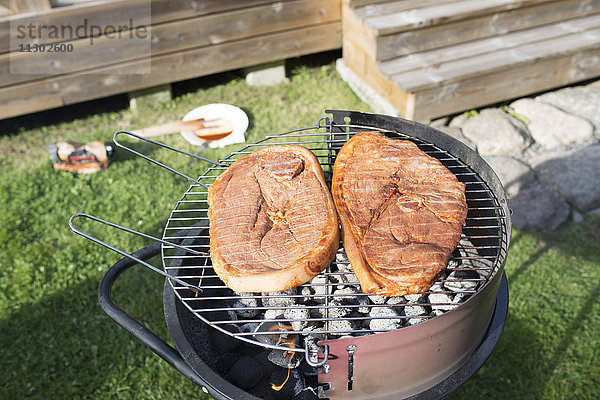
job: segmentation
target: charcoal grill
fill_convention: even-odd
[[[493,171],[476,153],[457,140],[433,128],[400,118],[356,112],[329,110],[316,126],[268,136],[226,156],[196,179],[185,176],[193,182],[174,207],[159,242],[137,253],[137,257],[123,259],[108,272],[101,285],[100,303],[107,314],[190,379],[217,398],[237,399],[251,396],[212,371],[193,348],[183,320],[190,316],[224,335],[254,346],[303,356],[307,364],[316,369],[322,396],[332,399],[437,398],[442,397],[472,375],[487,358],[499,338],[507,312],[508,294],[503,268],[510,241],[511,227],[505,192]],[[337,152],[352,135],[361,130],[378,131],[390,137],[414,141],[425,153],[438,159],[466,185],[468,213],[461,240],[450,261],[446,272],[429,291],[422,295],[393,300],[363,294],[348,264],[342,242],[335,260],[320,276],[294,290],[278,293],[237,294],[226,287],[212,270],[210,259],[207,210],[207,189],[220,173],[236,160],[266,146],[298,143],[312,150],[322,166],[329,185]],[[167,345],[113,304],[110,298],[111,285],[123,270],[160,252],[166,276],[164,296],[165,317],[178,352]]]

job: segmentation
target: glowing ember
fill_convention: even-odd
[[[285,385],[289,379],[291,370],[291,367],[288,367],[287,370],[287,374],[286,378],[283,382],[283,383],[279,385],[275,385],[274,383],[270,382],[271,384],[271,388],[276,391],[280,391]],[[285,352],[290,354],[290,358],[289,361],[291,365],[291,363],[293,356],[293,352],[289,351],[291,352]],[[293,342],[292,345],[293,347]]]
[[[289,379],[291,370],[291,366],[288,366],[286,379],[279,386],[271,382],[271,388],[276,391],[280,391],[285,385]],[[294,338],[278,338],[278,344],[286,345],[291,348],[295,348]],[[274,331],[279,328],[285,330],[293,330],[292,326],[286,325],[280,325],[278,326],[274,325],[267,330],[270,331]],[[292,365],[292,359],[294,355],[294,351],[287,351],[283,354],[289,354],[289,364]]]

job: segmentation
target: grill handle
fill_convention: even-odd
[[[105,275],[101,282],[99,289],[98,298],[100,306],[105,313],[114,321],[134,337],[141,342],[178,371],[208,393],[208,389],[209,385],[195,373],[191,367],[185,362],[179,352],[174,348],[168,344],[138,321],[114,304],[111,297],[111,293],[112,287],[117,278],[125,271],[135,265],[139,264],[136,260],[125,257],[112,266]],[[160,250],[160,243],[156,242],[131,254],[138,259],[146,260],[159,254]]]
[[[211,163],[217,166],[223,166],[227,167],[228,165],[202,157],[196,154],[190,153],[167,145],[140,135],[127,131],[120,130],[113,135],[113,141],[115,145],[128,151],[144,159],[169,171],[185,178],[193,182],[206,188],[209,186],[201,182],[156,160],[118,142],[117,137],[120,134],[128,135],[147,142],[176,152],[194,158]]]
[[[74,226],[73,221],[78,218],[86,218],[109,226],[130,233],[158,242],[157,244],[163,244],[175,247],[190,253],[204,256],[208,254],[170,242],[124,227],[99,218],[85,213],[76,213],[70,217],[68,222],[71,230],[76,233],[119,254],[145,266],[150,269],[188,288],[197,294],[202,293],[203,290],[198,286],[188,283],[161,270],[137,257],[133,254],[129,254],[103,241],[81,231]]]

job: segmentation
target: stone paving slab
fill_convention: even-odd
[[[467,119],[460,127],[463,133],[477,148],[479,153],[483,156],[507,155],[515,153],[521,154],[534,142],[528,134],[526,125],[501,109],[492,108],[482,110],[479,114]]]
[[[544,230],[542,229],[554,230],[567,220],[570,212],[570,207],[566,200],[554,191],[544,186],[533,188],[522,191],[511,199],[510,205],[513,212],[513,225],[520,229],[527,229]]]
[[[553,149],[572,144],[589,141],[594,139],[594,126],[586,119],[565,112],[560,109],[548,104],[543,103],[530,98],[525,98],[513,102],[510,106],[513,112],[523,117],[527,120],[527,128],[534,141],[547,149]]]
[[[595,126],[596,130],[600,130],[600,113],[598,112],[600,104],[600,88],[596,85],[589,85],[585,86],[579,86],[569,87],[556,91],[546,93],[535,98],[536,101],[552,105],[566,112],[588,120]]]
[[[536,230],[554,230],[570,218],[576,222],[593,215],[600,214],[600,80],[589,84],[569,87],[540,95],[516,100],[507,107],[490,108],[433,121],[431,125],[454,136],[478,152],[490,164],[501,180],[509,197],[509,205],[513,213],[513,224],[518,228]]]
[[[534,170],[540,182],[554,189],[578,209],[583,212],[592,210],[600,207],[600,144],[593,144],[578,150],[564,152],[550,157],[546,156],[534,161]]]
[[[509,197],[519,193],[522,189],[526,189],[532,186],[536,181],[535,174],[528,164],[515,158],[507,156],[497,156],[486,158],[486,160],[499,177]]]

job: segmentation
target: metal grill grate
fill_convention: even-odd
[[[342,243],[334,261],[325,271],[313,280],[290,291],[275,293],[236,294],[223,284],[212,269],[210,260],[207,209],[207,188],[193,183],[176,205],[164,229],[163,239],[205,253],[202,257],[163,243],[162,253],[163,266],[169,274],[202,288],[202,294],[193,293],[190,289],[171,280],[171,284],[177,296],[188,309],[202,320],[222,331],[242,340],[281,350],[308,351],[310,345],[319,340],[349,336],[358,336],[399,329],[433,318],[459,306],[488,282],[503,262],[507,251],[505,217],[496,197],[485,181],[463,161],[435,145],[403,134],[367,126],[343,125],[334,128],[330,125],[306,128],[270,136],[230,154],[219,162],[226,165],[265,146],[288,144],[298,144],[309,148],[320,161],[328,185],[330,185],[336,152],[358,130],[375,130],[394,138],[412,140],[425,153],[438,159],[466,185],[468,213],[461,240],[450,261],[446,273],[425,294],[391,298],[363,294],[347,260]],[[210,186],[226,166],[213,166],[198,178],[199,182]]]

